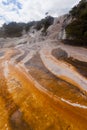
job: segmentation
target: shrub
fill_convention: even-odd
[[[73,40],[74,40],[81,44],[81,42],[86,44],[84,45],[87,45],[87,44],[87,0],[81,0],[83,1],[79,1],[81,2],[70,11],[70,15],[75,19],[68,25],[67,26],[65,29],[66,30],[67,38],[71,38],[72,36]]]
[[[17,24],[16,22],[12,22],[8,24],[4,24],[3,28],[4,26],[5,35],[9,37],[18,37],[22,35],[23,27],[21,24]]]
[[[49,26],[53,24],[54,18],[50,16],[48,16],[44,19],[42,19],[42,20],[37,22],[35,28],[35,29],[40,30],[42,28],[43,28],[42,32],[45,32],[45,34]]]
[[[25,27],[25,31],[28,32],[33,25],[34,27],[35,21],[30,22],[26,23]]]

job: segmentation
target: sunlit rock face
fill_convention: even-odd
[[[66,39],[66,34],[65,30],[62,30],[59,34],[58,39],[62,39],[62,40]]]
[[[23,37],[15,38],[0,39],[0,46],[1,44],[0,53],[0,110],[0,130],[87,130],[87,48],[76,47],[62,44],[58,38],[59,32],[61,31],[65,16],[59,18],[54,20],[54,24],[48,28],[46,36],[41,35],[41,30],[39,31],[31,32],[22,36]]]
[[[72,19],[73,20],[71,16],[69,15],[65,15],[61,17],[63,18],[62,19],[63,21],[61,25],[61,30],[59,31],[58,38],[59,39],[61,40],[72,39],[71,37],[68,38],[66,33],[66,29],[65,31],[67,25],[70,23],[71,23]]]

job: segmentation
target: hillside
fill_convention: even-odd
[[[74,41],[76,45],[80,45],[87,46],[87,0],[83,0],[79,2],[79,4],[72,8],[71,12],[70,10],[70,15],[72,18],[72,19],[71,23],[67,25],[66,29],[67,37],[68,38],[73,41]]]
[[[49,16],[45,17],[46,18],[39,20],[41,21],[34,21],[26,23],[20,23],[12,22],[7,24],[5,23],[0,29],[0,37],[6,37],[4,38],[9,37],[19,37],[23,35],[25,32],[27,34],[30,30],[32,28],[38,31],[42,29],[43,27],[42,33],[46,33],[46,29],[47,30],[49,26],[53,24],[54,18],[50,16]]]

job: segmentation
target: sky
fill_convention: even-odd
[[[63,14],[69,13],[68,12],[69,10],[81,0],[0,0],[0,25],[1,27],[4,23],[8,23],[13,21],[20,22],[27,22],[35,20],[39,20],[45,17],[46,12],[49,12],[49,15],[51,15],[55,17],[57,17]]]

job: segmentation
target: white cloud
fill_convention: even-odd
[[[62,0],[64,1],[60,0],[25,0],[27,1],[23,0],[0,0],[0,25],[1,25],[5,22],[15,21],[20,22],[26,22],[34,20],[38,20],[44,17],[45,17],[45,13],[48,12],[49,12],[50,15],[57,16],[61,15],[68,12],[71,7],[72,7],[80,1],[78,0]]]
[[[0,20],[0,26],[2,26],[5,21],[6,20],[1,19],[3,20]]]

